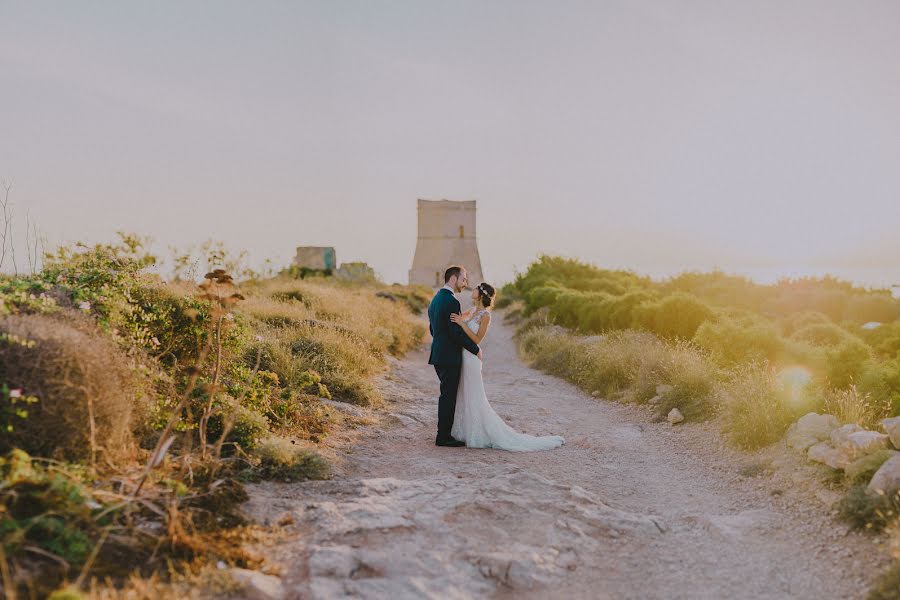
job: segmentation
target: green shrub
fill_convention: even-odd
[[[824,325],[833,324],[832,320],[826,315],[821,312],[806,310],[799,312],[793,313],[784,318],[781,322],[782,334],[790,338],[796,331],[812,325]]]
[[[848,300],[843,317],[844,320],[856,323],[876,322],[887,323],[897,320],[900,316],[900,301],[892,297],[889,290],[880,293],[874,292],[854,295]]]
[[[20,450],[14,450],[0,459],[0,511],[4,517],[0,521],[0,540],[7,554],[15,556],[23,552],[25,546],[34,546],[76,565],[81,564],[93,548],[103,524],[94,516],[104,507],[94,499],[82,480],[82,475],[60,464],[48,468]]]
[[[638,306],[635,311],[635,323],[641,328],[669,339],[680,339],[689,340],[693,338],[700,325],[714,316],[710,307],[695,297],[687,294],[677,293],[665,297],[655,302],[645,303]]]
[[[855,381],[859,380],[871,358],[871,349],[862,341],[851,337],[838,345],[825,351],[825,363],[826,377],[830,385],[837,388],[845,388]]]
[[[792,340],[817,346],[837,346],[845,342],[852,341],[856,338],[844,329],[832,323],[817,323],[803,326],[795,331],[791,336]]]
[[[722,317],[715,321],[707,321],[701,324],[694,337],[694,341],[701,347],[709,351],[716,362],[726,366],[752,362],[773,361],[784,351],[784,342],[773,325],[760,319],[740,321],[729,317]]]
[[[874,583],[865,600],[900,600],[900,562],[896,562],[883,573],[879,577]]]
[[[255,470],[258,475],[265,479],[271,479],[295,481],[328,479],[331,475],[330,465],[317,453],[311,450],[302,448],[285,439],[276,437],[269,437],[261,443],[254,453],[260,462]]]
[[[565,291],[562,287],[556,286],[541,286],[530,291],[527,296],[527,312],[530,313],[540,308],[553,305],[559,295]]]
[[[230,397],[225,397],[219,401],[219,410],[213,414],[209,421],[208,428],[208,438],[212,444],[220,439],[227,424],[231,426],[225,438],[223,448],[223,454],[228,455],[241,451],[246,452],[252,451],[267,434],[269,425],[264,415],[246,406],[242,406],[234,399]]]
[[[892,495],[872,494],[868,492],[865,485],[857,485],[850,488],[838,504],[838,514],[840,518],[856,529],[864,529],[874,531],[880,531],[897,520],[900,507],[900,490]]]

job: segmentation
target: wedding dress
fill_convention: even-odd
[[[534,436],[517,432],[505,423],[488,402],[482,377],[482,361],[470,352],[462,349],[463,359],[452,433],[453,438],[464,441],[469,448],[491,448],[522,452],[545,450],[561,446],[565,442],[561,436]],[[479,329],[481,317],[488,311],[483,310],[476,313],[466,324],[474,333]]]

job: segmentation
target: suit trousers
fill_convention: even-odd
[[[450,439],[454,420],[457,395],[460,380],[462,364],[451,365],[446,364],[434,365],[435,370],[440,381],[440,392],[438,412],[438,420],[437,441],[444,441]]]

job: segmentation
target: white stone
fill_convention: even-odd
[[[668,413],[667,420],[668,422],[673,425],[684,421],[684,415],[680,412],[678,408],[674,408]]]
[[[797,422],[797,433],[801,435],[807,435],[815,437],[820,440],[829,440],[832,431],[838,428],[840,424],[835,416],[829,415],[822,415],[812,412],[801,417]]]
[[[242,586],[244,595],[242,597],[251,600],[282,600],[285,596],[285,592],[280,578],[271,575],[267,575],[257,571],[239,568],[234,568],[229,571],[232,578]]]
[[[663,396],[668,393],[672,392],[675,388],[671,385],[665,384],[661,384],[656,386],[656,395]]]
[[[789,447],[799,451],[804,451],[819,442],[818,438],[812,435],[799,433],[796,422],[789,427],[785,437],[786,442]]]
[[[847,464],[841,461],[841,455],[839,451],[832,446],[830,442],[823,441],[816,444],[809,448],[808,453],[809,460],[825,464],[830,467],[836,469],[841,469]]]
[[[849,434],[855,433],[861,431],[866,431],[862,427],[856,424],[846,424],[831,432],[830,440],[833,446],[838,447],[842,445],[846,441]]]
[[[891,494],[900,489],[900,455],[894,455],[883,464],[874,475],[868,486],[868,490],[872,492],[879,493]]]
[[[881,421],[881,424],[886,433],[889,437],[891,442],[896,449],[900,450],[900,416],[888,418]]]
[[[655,405],[661,402],[662,400],[662,396],[658,395],[656,395],[648,401],[649,403],[650,404]]]
[[[889,439],[887,435],[872,431],[862,430],[847,435],[846,438],[837,449],[841,456],[841,461],[846,465],[867,455],[888,448]]]

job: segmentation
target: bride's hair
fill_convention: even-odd
[[[495,288],[486,283],[480,283],[477,287],[479,294],[479,300],[485,308],[491,307],[494,301],[496,294]]]

